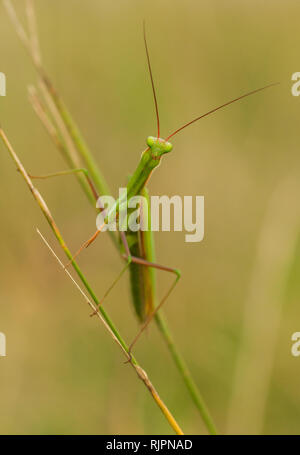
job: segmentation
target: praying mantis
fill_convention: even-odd
[[[136,232],[119,230],[120,246],[120,252],[125,260],[126,264],[117,277],[104,294],[100,302],[102,304],[125,271],[129,268],[131,288],[134,306],[138,318],[142,324],[139,331],[129,346],[129,356],[131,354],[133,347],[143,332],[164,304],[177,284],[181,277],[180,271],[176,268],[160,264],[155,261],[155,254],[153,234],[150,230]],[[141,194],[148,200],[148,194],[147,185],[155,169],[161,164],[162,158],[173,150],[170,139],[186,128],[207,116],[238,101],[278,84],[273,83],[248,92],[221,105],[193,119],[175,130],[164,139],[160,137],[160,121],[157,97],[147,41],[145,23],[143,23],[143,35],[148,67],[152,89],[155,108],[157,128],[157,135],[148,137],[146,141],[147,147],[143,153],[139,162],[126,187],[128,199]],[[116,201],[114,205],[106,215],[102,224],[90,238],[84,242],[65,267],[69,266],[79,255],[82,251],[93,243],[106,225],[112,221],[112,214],[115,214],[115,222],[119,219],[120,208],[124,202],[121,195]],[[154,269],[174,274],[176,278],[157,306],[155,302],[155,280]],[[30,176],[34,178],[45,178],[65,175],[71,173],[81,172],[85,175],[96,201],[98,200],[98,194],[87,169],[74,169],[41,176]],[[143,207],[141,207],[141,217],[143,217]],[[148,222],[150,214],[148,212],[147,216]]]
[[[125,266],[105,293],[100,303],[101,305],[128,267],[129,268],[132,294],[136,313],[142,324],[141,328],[129,347],[129,354],[131,354],[133,347],[143,332],[166,301],[177,284],[181,276],[180,271],[176,268],[160,264],[155,261],[153,236],[151,230],[135,232],[119,230],[122,255],[126,262]],[[143,153],[139,162],[126,187],[128,199],[141,194],[148,199],[148,191],[146,187],[154,170],[161,164],[162,158],[173,150],[170,139],[189,126],[203,118],[229,105],[249,96],[271,87],[278,83],[273,83],[246,93],[223,104],[197,117],[175,130],[164,139],[160,137],[160,122],[158,104],[147,41],[145,23],[143,22],[143,34],[148,67],[152,89],[155,108],[157,127],[157,135],[148,137],[146,141],[147,147]],[[66,266],[67,267],[75,260],[82,251],[93,243],[106,225],[112,221],[112,213],[118,222],[121,207],[124,202],[121,195],[106,215],[102,224],[90,238],[84,242]],[[158,305],[155,305],[154,291],[155,287],[153,269],[175,274],[175,279],[171,286]],[[143,208],[141,208],[141,217],[143,217]]]

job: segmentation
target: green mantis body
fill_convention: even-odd
[[[180,277],[180,272],[176,269],[155,263],[155,258],[153,236],[151,230],[144,231],[120,233],[120,238],[123,244],[124,256],[128,263],[103,297],[106,298],[108,294],[128,266],[130,267],[130,278],[133,301],[136,313],[138,317],[144,324],[136,337],[130,347],[130,351],[142,332],[165,301],[177,283]],[[140,161],[126,188],[126,200],[138,195],[142,195],[148,199],[148,193],[145,186],[155,168],[158,167],[164,154],[171,152],[173,148],[171,143],[163,139],[150,136],[146,139],[148,147],[143,153]],[[155,275],[153,269],[157,269],[172,273],[176,275],[175,281],[167,293],[158,306],[154,305],[155,295]],[[80,249],[76,254],[73,259],[79,254],[82,249],[90,245],[95,239],[101,231],[105,224],[109,223],[111,219],[111,215],[118,219],[121,207],[124,202],[122,195],[117,200],[106,216],[102,225],[96,232]],[[144,207],[140,207],[141,211],[141,217],[143,217],[143,210],[148,210]],[[150,212],[145,217],[149,224]]]

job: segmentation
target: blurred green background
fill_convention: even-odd
[[[146,18],[149,44],[158,96],[163,136],[190,119],[241,94],[269,83],[280,81],[280,85],[242,101],[205,119],[174,138],[174,151],[164,159],[151,181],[149,190],[156,195],[205,195],[205,240],[200,243],[184,243],[184,233],[157,233],[156,238],[158,262],[182,269],[182,281],[166,305],[165,312],[177,342],[214,417],[221,433],[300,433],[300,359],[291,355],[291,334],[300,330],[299,237],[300,99],[291,95],[291,74],[300,70],[299,51],[299,1],[217,1],[167,0],[163,1],[35,0],[44,65],[82,130],[115,195],[137,164],[147,136],[156,133],[153,103],[142,36],[142,20]],[[146,389],[129,367],[123,364],[123,356],[98,321],[90,319],[88,309],[71,283],[66,278],[37,236],[35,228],[39,227],[62,258],[61,253],[42,215],[1,144],[0,163],[1,262],[0,329],[7,336],[7,357],[0,359],[0,433],[137,434],[167,434],[171,431]],[[33,112],[27,98],[27,85],[36,82],[36,74],[0,3],[0,70],[7,75],[7,96],[0,99],[0,122],[28,171],[38,175],[65,169],[65,164]],[[136,347],[136,355],[185,432],[198,434],[206,431],[154,323]],[[91,234],[95,225],[95,216],[75,178],[67,177],[37,183],[73,252]],[[80,263],[100,298],[120,270],[121,262],[107,234],[82,255]],[[123,278],[106,303],[106,308],[126,340],[130,341],[139,328],[131,307],[127,276]],[[159,273],[159,295],[167,288],[170,278]],[[15,8],[25,25],[24,2],[18,1]]]

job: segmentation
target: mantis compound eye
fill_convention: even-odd
[[[164,146],[165,153],[171,152],[173,148],[173,146],[170,142],[166,142],[165,141]]]
[[[158,139],[152,136],[149,136],[146,141],[147,144],[150,148],[153,147],[153,146],[157,140]]]

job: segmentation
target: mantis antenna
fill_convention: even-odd
[[[247,93],[221,105],[213,109],[202,115],[197,117],[191,121],[185,124],[176,130],[171,134],[167,137],[166,141],[167,141],[181,131],[187,127],[191,125],[201,119],[219,110],[244,98],[254,94],[271,87],[279,84],[279,82],[275,83],[273,83],[260,88]]]
[[[159,139],[160,135],[160,123],[158,107],[157,98],[154,83],[151,65],[149,52],[147,42],[146,35],[146,31],[145,20],[143,23],[143,27],[144,41],[147,58],[148,67],[150,76],[153,94],[155,106],[156,115],[157,123],[157,136]]]

